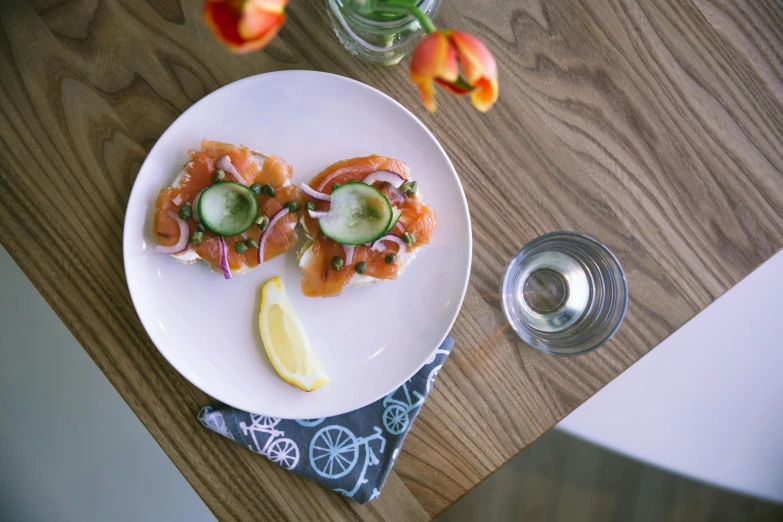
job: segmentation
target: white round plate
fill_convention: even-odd
[[[129,200],[124,227],[124,258],[127,281],[135,308],[150,338],[169,362],[192,383],[216,399],[240,409],[269,416],[295,419],[327,417],[357,409],[387,395],[412,376],[439,346],[454,323],[466,292],[471,262],[471,229],[466,199],[457,174],[439,143],[417,118],[390,97],[366,85],[337,75],[307,71],[284,71],[245,78],[211,93],[182,114],[161,136],[142,165]],[[187,266],[154,251],[153,222],[155,201],[161,189],[170,185],[187,157],[187,149],[198,149],[202,137],[244,146],[281,156],[293,166],[295,184],[309,180],[327,166],[339,160],[373,153],[407,161],[427,204],[436,210],[439,222],[432,244],[421,249],[418,256],[398,280],[357,288],[349,288],[336,298],[307,298],[302,295],[295,248],[243,276],[227,280],[201,262]],[[306,330],[312,346],[332,382],[307,394],[281,381],[268,360],[257,327],[257,311],[261,284],[273,276],[281,276],[289,298]]]

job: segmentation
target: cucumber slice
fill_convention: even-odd
[[[204,190],[201,194],[197,210],[201,221],[207,229],[221,236],[232,236],[240,234],[252,226],[258,215],[258,203],[254,194],[245,186],[235,182],[221,182],[213,185]]]
[[[388,234],[394,228],[396,224],[399,220],[401,216],[402,210],[396,207],[392,207],[392,219],[387,229],[384,233],[384,235]]]
[[[392,224],[393,214],[393,208],[387,197],[371,185],[358,182],[352,182],[340,186],[331,192],[331,201],[329,213],[326,217],[319,219],[319,225],[323,234],[341,244],[354,245],[360,245],[377,240],[384,235]]]

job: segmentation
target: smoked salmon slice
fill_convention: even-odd
[[[157,201],[152,231],[159,245],[169,247],[177,244],[181,236],[179,223],[174,216],[185,203],[193,205],[200,192],[212,184],[217,162],[226,155],[229,159],[235,173],[225,172],[225,181],[234,181],[246,186],[268,184],[276,189],[275,197],[270,197],[262,193],[256,196],[259,208],[259,217],[263,215],[271,219],[288,201],[298,201],[299,189],[289,183],[294,171],[290,165],[280,157],[257,152],[244,147],[204,139],[201,143],[200,149],[188,151],[191,160],[184,165],[172,186],[161,191]],[[250,229],[239,235],[224,238],[227,247],[227,263],[232,273],[240,274],[258,266],[258,251],[253,247],[243,253],[239,253],[235,246],[237,242],[251,239],[260,244],[262,230],[254,224]],[[264,245],[263,260],[267,261],[294,247],[297,241],[296,222],[298,217],[293,213],[283,217],[268,232]],[[201,243],[197,245],[189,242],[184,250],[171,255],[176,259],[189,264],[201,258],[215,270],[220,271],[221,248],[219,236],[206,230]],[[197,208],[192,208],[193,217],[186,220],[191,234],[197,230]]]

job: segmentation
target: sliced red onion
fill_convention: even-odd
[[[363,179],[363,183],[371,185],[376,181],[381,181],[389,183],[396,188],[398,188],[406,181],[404,177],[394,172],[387,170],[379,170],[371,173]]]
[[[325,217],[329,214],[329,211],[320,211],[308,210],[309,216],[315,219],[319,219]]]
[[[181,195],[182,194],[178,194],[173,200],[173,203],[178,206],[182,204],[183,202]]]
[[[272,218],[266,228],[263,232],[260,239],[259,243],[258,254],[258,261],[259,265],[263,263],[263,254],[265,246],[266,241],[270,231],[277,222],[284,217],[289,213],[288,207],[284,207],[276,213]]]
[[[401,235],[406,231],[406,227],[405,226],[402,222],[398,220],[392,230],[394,231],[398,231]]]
[[[219,240],[220,248],[220,266],[223,273],[225,279],[230,280],[232,277],[230,269],[228,263],[228,249],[225,241],[223,236],[218,236]]]
[[[247,185],[244,179],[238,172],[231,161],[230,157],[227,154],[218,159],[216,163],[216,167],[228,172],[234,176],[238,182],[244,185]]]
[[[177,221],[180,228],[180,236],[178,242],[172,246],[165,246],[159,245],[155,247],[155,252],[166,254],[176,254],[183,251],[187,248],[190,232],[190,228],[186,221],[182,219],[173,211],[168,211],[168,215]]]
[[[342,245],[345,253],[346,258],[345,259],[345,265],[351,265],[353,261],[353,258],[355,247],[354,245]]]
[[[201,195],[205,189],[202,189],[195,197],[191,206],[192,208],[192,216],[195,222],[197,223],[200,221],[200,217],[198,211],[198,206],[200,199]]]
[[[381,243],[384,241],[390,241],[398,244],[400,248],[399,254],[404,254],[407,250],[407,246],[403,240],[397,236],[389,234],[377,240],[373,243],[371,248],[373,251],[377,251],[381,252],[388,249]]]
[[[304,182],[300,184],[301,190],[311,197],[318,200],[325,201],[331,201],[331,196],[315,190],[305,183]]]

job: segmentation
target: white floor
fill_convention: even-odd
[[[0,520],[51,521],[203,521],[214,517],[5,251],[0,246],[0,416],[5,419],[0,428]],[[783,252],[779,254],[561,422],[560,428],[586,439],[662,467],[749,494],[783,502],[783,374]]]

